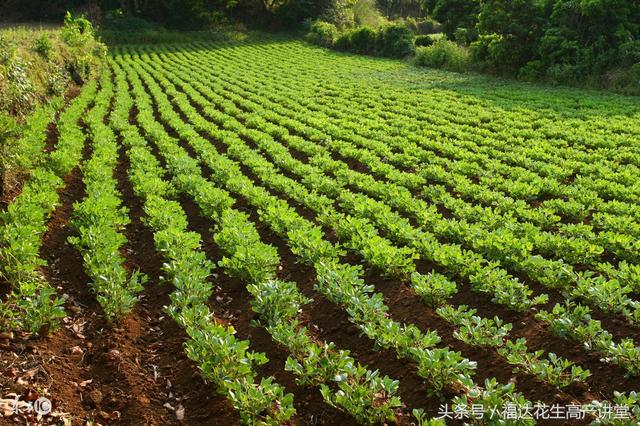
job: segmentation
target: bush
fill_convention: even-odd
[[[350,51],[351,49],[351,43],[350,32],[346,32],[339,34],[335,42],[333,47],[337,50],[342,51]]]
[[[53,44],[51,42],[49,38],[46,34],[43,34],[36,38],[32,47],[33,51],[37,53],[45,59],[49,60],[51,56],[51,52],[53,48]]]
[[[469,51],[465,48],[449,40],[441,39],[436,42],[431,46],[418,48],[416,53],[415,62],[416,65],[443,69],[451,71],[462,72],[468,70],[470,63],[470,58]]]
[[[416,33],[421,34],[434,34],[442,32],[442,25],[438,22],[428,17],[427,19],[419,21],[417,25]]]
[[[631,65],[635,64],[640,63],[640,40],[636,40],[632,41],[629,41],[621,45],[619,50],[620,52],[620,60],[621,64],[626,65]]]
[[[415,39],[414,44],[415,46],[420,47],[425,47],[430,46],[434,44],[434,40],[428,35],[418,35]]]
[[[461,28],[472,29],[476,27],[481,2],[477,0],[429,0],[430,6],[427,8],[430,16],[442,24],[440,30],[453,40],[456,29]]]
[[[533,60],[528,63],[519,70],[518,74],[518,78],[527,81],[535,81],[541,79],[545,74],[547,68],[544,63],[540,60]]]
[[[518,46],[513,46],[513,42],[501,35],[496,34],[480,35],[477,41],[473,42],[470,47],[471,57],[474,62],[480,70],[488,72],[506,74],[514,71],[514,65],[518,60],[517,56],[519,51]],[[535,65],[535,69],[539,69],[539,65],[533,64],[524,72],[532,77],[535,73],[534,66]]]
[[[67,12],[64,21],[64,26],[61,33],[61,37],[66,44],[73,47],[85,45],[91,39],[93,39],[93,26],[88,20],[81,16],[79,17],[75,17],[69,12]]]
[[[398,24],[391,24],[381,28],[380,30],[378,50],[380,55],[383,56],[395,58],[401,58],[415,54],[415,47],[413,43],[414,35],[412,31],[407,26]]]
[[[146,20],[127,13],[120,9],[107,12],[104,21],[103,28],[108,31],[129,32],[159,31],[163,31],[165,29],[158,24],[150,22]]]
[[[457,44],[467,46],[469,45],[478,38],[477,30],[473,29],[459,27],[454,32],[454,39]]]
[[[272,29],[300,29],[300,26],[307,20],[318,17],[321,13],[323,9],[323,4],[309,0],[278,0],[277,2],[273,2],[270,8],[270,15],[255,16],[255,21],[265,20],[264,25]],[[222,24],[222,20],[217,24],[211,20],[208,24],[206,28],[218,28]],[[237,0],[225,1],[223,2],[232,9]],[[219,0],[213,2],[210,0],[199,0],[205,3],[221,3]],[[220,18],[224,18],[224,14],[219,12]],[[252,13],[260,14],[259,10]],[[247,22],[251,22],[254,19],[248,19]],[[226,19],[229,23],[232,21]],[[257,21],[255,25],[259,25]]]
[[[338,31],[335,25],[325,22],[321,21],[317,21],[312,24],[309,32],[305,36],[306,40],[312,43],[325,47],[332,47],[336,41],[338,37]]]
[[[368,27],[361,27],[350,31],[348,36],[350,45],[349,50],[355,53],[372,55],[376,55],[376,47],[378,39],[378,33],[374,30]]]
[[[61,38],[69,47],[70,57],[66,59],[66,65],[74,81],[78,84],[83,84],[96,70],[99,66],[102,60],[106,55],[106,46],[96,41],[92,24],[88,20],[83,17],[73,17],[71,13],[67,12],[64,22],[64,26],[61,32]]]
[[[403,25],[393,24],[374,29],[366,26],[345,30],[341,32],[333,25],[326,22],[318,21],[311,25],[311,30],[305,36],[307,40],[313,43],[343,51],[348,51],[356,53],[397,58],[406,57],[415,53],[413,42],[414,36],[410,29]]]

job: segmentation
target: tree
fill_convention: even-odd
[[[545,62],[563,62],[577,65],[579,61],[594,71],[602,72],[620,59],[620,47],[640,38],[640,3],[636,1],[624,0],[599,0],[581,1],[555,0],[551,2],[549,24],[545,31],[544,37],[541,44],[540,55]]]
[[[451,39],[453,39],[458,28],[462,28],[474,32],[480,7],[480,0],[423,0],[425,7],[432,16],[435,19],[442,24],[443,32]]]
[[[482,0],[478,17],[477,29],[480,39],[472,45],[472,52],[475,59],[502,73],[512,73],[534,58],[543,23],[543,8],[533,0]]]

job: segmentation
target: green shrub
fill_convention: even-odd
[[[368,27],[361,27],[350,31],[349,36],[350,46],[349,50],[355,53],[374,55],[376,54],[376,46],[378,37],[378,33],[374,30]]]
[[[75,17],[69,12],[67,12],[64,21],[64,26],[61,33],[61,37],[66,44],[73,47],[82,46],[88,43],[90,39],[93,39],[93,29],[92,25],[88,20],[81,16],[79,17]]]
[[[633,41],[629,41],[621,45],[619,50],[620,52],[620,62],[624,65],[629,65],[636,64],[640,63],[640,40],[635,40]]]
[[[53,48],[53,44],[49,38],[46,34],[43,34],[36,38],[32,47],[33,51],[37,53],[45,59],[48,60],[50,59]]]
[[[337,50],[346,51],[362,54],[400,58],[412,55],[416,52],[413,43],[414,36],[412,31],[404,25],[394,24],[381,27],[376,29],[364,26],[340,31],[332,24],[320,20],[311,25],[311,29],[305,36],[307,40],[313,43],[327,47],[332,47]]]
[[[380,28],[378,55],[395,58],[401,58],[415,54],[415,47],[413,43],[414,35],[412,31],[407,26],[399,24],[391,24]]]
[[[336,50],[343,51],[350,51],[351,49],[351,36],[350,32],[342,32],[344,33],[340,33],[334,43],[334,47]]]
[[[523,56],[521,46],[517,44],[516,40],[496,34],[489,34],[487,35],[480,35],[477,41],[471,43],[470,50],[472,60],[480,70],[501,74],[511,74],[518,70],[515,64],[521,61]],[[533,76],[532,68],[524,71]]]
[[[337,39],[338,37],[338,31],[334,24],[322,21],[316,21],[311,25],[310,30],[305,36],[306,40],[314,44],[326,47],[332,47]]]
[[[61,38],[69,47],[69,57],[65,60],[66,66],[74,81],[78,84],[83,84],[97,68],[106,54],[106,47],[95,39],[94,31],[91,23],[83,17],[74,17],[71,13],[67,12],[64,22],[64,26],[61,32]]]
[[[535,81],[541,79],[545,74],[547,68],[544,63],[540,60],[531,61],[521,68],[518,73],[518,78],[527,81]]]
[[[416,33],[425,35],[428,34],[434,34],[442,32],[442,25],[436,21],[430,18],[428,18],[417,22]]]
[[[478,38],[477,30],[473,29],[466,28],[460,27],[455,30],[454,35],[454,40],[460,45],[468,46],[475,40]]]
[[[448,37],[453,39],[456,29],[461,28],[466,28],[471,29],[475,28],[478,21],[478,14],[482,2],[475,0],[430,0],[425,2],[429,4],[427,8],[429,15],[437,21],[441,23],[441,31],[445,33]]]
[[[102,26],[104,30],[111,31],[134,32],[140,32],[152,30],[164,30],[164,28],[158,24],[151,22],[139,17],[126,13],[120,9],[107,12],[105,16],[103,25]]]
[[[417,47],[425,47],[430,46],[435,43],[434,42],[433,38],[428,35],[419,35],[415,38],[414,45]]]
[[[469,51],[465,48],[449,40],[441,39],[436,42],[431,46],[418,48],[416,53],[415,62],[416,65],[443,69],[451,71],[462,72],[468,70],[470,63],[470,58]]]

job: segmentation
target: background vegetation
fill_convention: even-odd
[[[6,26],[0,29],[0,197],[4,194],[11,181],[20,174],[21,169],[28,169],[29,162],[17,138],[28,127],[30,115],[42,105],[49,103],[53,99],[60,99],[63,94],[72,92],[70,87],[82,85],[99,71],[102,61],[106,53],[106,46],[96,39],[92,24],[85,18],[74,18],[70,13],[64,17],[64,25],[43,27],[27,26]]]
[[[358,53],[395,57],[411,56],[416,52],[416,64],[460,71],[470,70],[558,84],[576,84],[598,88],[606,88],[629,94],[640,94],[640,2],[634,0],[263,0],[6,0],[0,8],[0,16],[14,20],[35,20],[60,19],[68,9],[83,14],[102,27],[105,38],[111,42],[127,42],[135,31],[137,41],[163,41],[179,39],[181,35],[165,30],[227,30],[239,27],[275,30],[290,29],[306,31],[308,40],[323,46]],[[215,33],[188,33],[182,38],[215,37]],[[442,41],[434,44],[440,32],[452,43]]]
[[[577,84],[597,88],[606,88],[629,94],[640,94],[640,2],[629,0],[601,0],[585,1],[563,0],[417,0],[413,2],[395,2],[372,4],[371,8],[387,12],[377,24],[359,23],[357,6],[363,1],[334,0],[342,14],[324,14],[319,18],[327,23],[312,25],[307,39],[322,45],[359,53],[380,54],[381,50],[371,48],[381,32],[376,26],[384,25],[385,20],[395,19],[396,25],[403,25],[417,35],[415,42],[417,49],[416,64],[458,71],[472,70],[557,84]],[[397,43],[398,50],[392,56],[400,57],[410,54],[413,50]],[[436,41],[430,33],[443,32],[447,40]]]
[[[597,0],[585,1],[563,0],[427,0],[426,10],[432,17],[440,22],[447,37],[468,48],[474,69],[503,75],[516,76],[526,80],[540,80],[561,84],[581,82],[588,86],[609,88],[626,93],[640,93],[640,2],[632,0]]]

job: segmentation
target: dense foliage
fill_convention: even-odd
[[[384,25],[377,28],[372,28],[365,26],[351,28],[340,31],[335,25],[321,21],[314,22],[306,36],[307,40],[313,43],[343,51],[348,51],[360,54],[397,58],[401,58],[412,55],[415,51],[414,44],[414,36],[410,29],[403,25],[395,24]]]
[[[569,0],[436,0],[429,3],[429,12],[443,23],[444,30],[449,38],[470,47],[475,67],[484,71],[519,76],[526,79],[547,80],[554,83],[570,83],[581,82],[598,87],[610,87],[622,91],[640,93],[640,3],[630,0],[576,2]]]
[[[425,66],[459,72],[464,72],[470,68],[470,59],[468,50],[452,41],[444,39],[441,39],[434,42],[430,41],[427,46],[418,47],[416,53],[415,64],[419,66]]]
[[[312,26],[308,39],[321,45],[354,52],[395,57],[402,57],[413,53],[413,48],[404,42],[394,48],[380,45],[378,26],[388,24],[406,26],[415,34],[425,34],[441,30],[448,39],[469,47],[471,60],[466,69],[520,77],[529,80],[543,80],[555,83],[579,83],[596,87],[605,87],[628,93],[640,93],[640,4],[633,0],[599,0],[589,1],[557,0],[246,0],[58,0],[50,2],[9,0],[5,6],[0,6],[0,15],[22,19],[37,19],[59,17],[68,9],[80,10],[110,30],[110,35],[134,29],[163,40],[162,28],[146,22],[153,21],[169,27],[189,30],[219,28],[237,21],[272,29],[300,28],[310,20],[319,20],[335,26],[338,34],[332,29]],[[448,69],[456,69],[447,64],[457,59],[440,61],[420,60],[420,64],[443,64]],[[49,50],[44,39],[34,50],[44,52]]]
[[[475,32],[480,4],[480,0],[425,0],[425,6],[431,16],[442,24],[442,30],[449,38],[453,39],[457,32]]]

